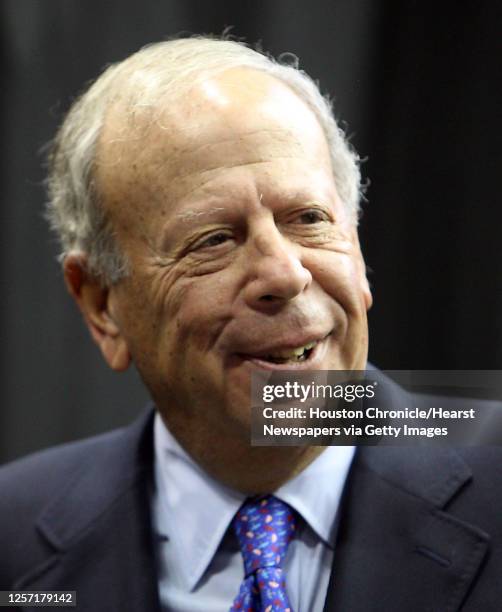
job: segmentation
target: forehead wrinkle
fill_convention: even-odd
[[[304,152],[305,148],[304,143],[292,132],[283,128],[276,128],[268,127],[237,133],[233,130],[228,136],[219,135],[216,140],[212,135],[212,130],[207,130],[206,133],[211,140],[205,142],[201,142],[201,135],[204,134],[203,129],[199,127],[196,139],[185,138],[185,142],[180,142],[183,138],[179,139],[173,138],[169,144],[174,145],[176,149],[176,161],[187,156],[194,156],[203,155],[207,149],[214,149],[229,143],[233,145],[238,144],[244,152],[255,149],[256,145],[255,136],[259,136],[265,133],[268,135],[270,143],[278,147],[284,145],[291,146],[293,143],[297,149]],[[263,148],[263,142],[258,139],[259,145]]]
[[[203,200],[235,197],[238,191],[251,189],[260,204],[264,204],[264,190],[277,189],[277,185],[260,186],[252,180],[251,183],[241,181],[237,184],[225,183],[216,187],[206,187],[213,182],[215,171],[227,168],[220,166],[216,169],[210,169],[203,171],[196,171],[182,176],[178,175],[173,180],[171,184],[178,182],[182,184],[188,180],[192,175],[200,176],[200,182],[191,185],[188,189],[184,185],[181,200],[185,201],[197,196],[193,195],[202,190]],[[284,186],[280,188],[281,199],[291,201],[301,201],[309,203],[325,203],[332,199],[321,194],[313,197],[308,188],[302,187],[296,187],[289,182],[285,191]],[[212,212],[221,211],[217,206],[205,211],[200,211],[194,208],[192,213],[183,214],[183,210],[175,214],[175,218],[179,215],[190,220],[197,218],[200,214],[208,215]],[[264,163],[266,162],[249,162],[249,163],[228,167],[229,170],[236,169],[254,164]]]
[[[223,170],[231,170],[270,163],[271,161],[283,159],[297,159],[294,155],[289,156],[284,155],[275,157],[271,160],[270,158],[244,161],[241,163],[223,164],[219,164],[209,168],[188,170],[186,173],[177,173],[172,182],[183,181],[194,176],[201,177],[205,177],[209,174]],[[185,193],[185,197],[192,194],[195,191],[199,189],[212,180],[211,175],[199,184],[195,186]]]
[[[271,124],[254,129],[245,129],[238,125],[233,126],[232,123],[225,123],[222,119],[218,125],[214,117],[212,119],[213,123],[202,127],[201,124],[188,124],[186,118],[184,124],[180,125],[180,118],[176,123],[156,124],[160,131],[160,133],[169,131],[172,135],[172,140],[180,147],[182,151],[206,146],[208,144],[213,145],[214,143],[200,143],[201,130],[204,129],[214,133],[215,129],[228,132],[228,136],[221,135],[216,143],[235,142],[236,139],[241,140],[249,136],[253,136],[265,132],[275,134],[274,138],[278,138],[281,133],[285,142],[289,138],[293,138],[296,142],[300,143],[300,141],[291,129],[283,127],[275,127]],[[181,146],[183,138],[187,143],[185,147]],[[237,135],[236,130],[237,127],[239,131]],[[171,132],[175,129],[174,133]]]
[[[304,156],[306,152],[305,144],[292,131],[283,128],[269,127],[237,132],[233,130],[228,134],[220,134],[215,138],[214,130],[206,127],[196,126],[196,137],[188,136],[184,133],[188,128],[184,126],[176,126],[174,132],[167,137],[161,133],[173,127],[168,125],[159,128],[156,134],[150,136],[149,143],[151,147],[144,147],[144,152],[149,148],[153,153],[151,161],[159,169],[169,166],[176,172],[176,178],[183,178],[197,172],[207,172],[215,169],[248,164],[258,163],[271,159],[291,157],[298,155]],[[225,156],[225,145],[238,146],[240,150],[240,157],[246,159],[246,162],[231,164],[208,164],[215,151],[219,153],[223,148],[222,155]],[[265,131],[269,137],[266,151],[261,155],[256,155],[256,136],[260,148],[264,146],[260,137]],[[284,144],[290,148],[288,155],[284,155]],[[232,151],[231,158],[235,158],[235,151]]]
[[[226,210],[222,207],[213,207],[207,210],[202,210],[190,209],[181,211],[176,214],[176,218],[182,221],[194,221],[192,220],[210,216],[214,214]]]

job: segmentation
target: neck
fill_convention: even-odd
[[[249,439],[226,435],[194,435],[194,431],[181,426],[162,417],[167,427],[187,453],[193,458],[195,462],[211,476],[226,486],[249,495],[272,493],[285,483],[300,473],[325,450],[325,447],[315,446],[295,446],[267,447],[251,446]]]

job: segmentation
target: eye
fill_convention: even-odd
[[[231,239],[231,236],[227,233],[221,232],[217,232],[207,237],[197,244],[195,246],[196,249],[216,247]]]
[[[327,213],[319,209],[312,209],[304,211],[297,217],[301,223],[306,224],[314,224],[329,221],[330,219]]]

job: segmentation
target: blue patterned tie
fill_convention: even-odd
[[[285,576],[281,566],[286,556],[288,545],[295,531],[295,518],[293,512],[289,506],[273,496],[267,496],[246,501],[235,516],[233,524],[240,546],[244,562],[245,577],[230,612],[293,612],[286,591]]]

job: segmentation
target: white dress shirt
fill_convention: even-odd
[[[158,413],[154,422],[155,476],[155,488],[152,494],[152,515],[157,559],[160,602],[163,610],[171,612],[227,612],[237,595],[244,576],[242,556],[230,523],[246,496],[225,486],[208,476],[186,453],[167,429]],[[275,491],[274,495],[294,508],[300,516],[295,537],[290,543],[284,566],[288,595],[294,612],[317,612],[323,610],[333,560],[339,502],[354,453],[354,447],[327,447],[324,452],[302,472]]]

